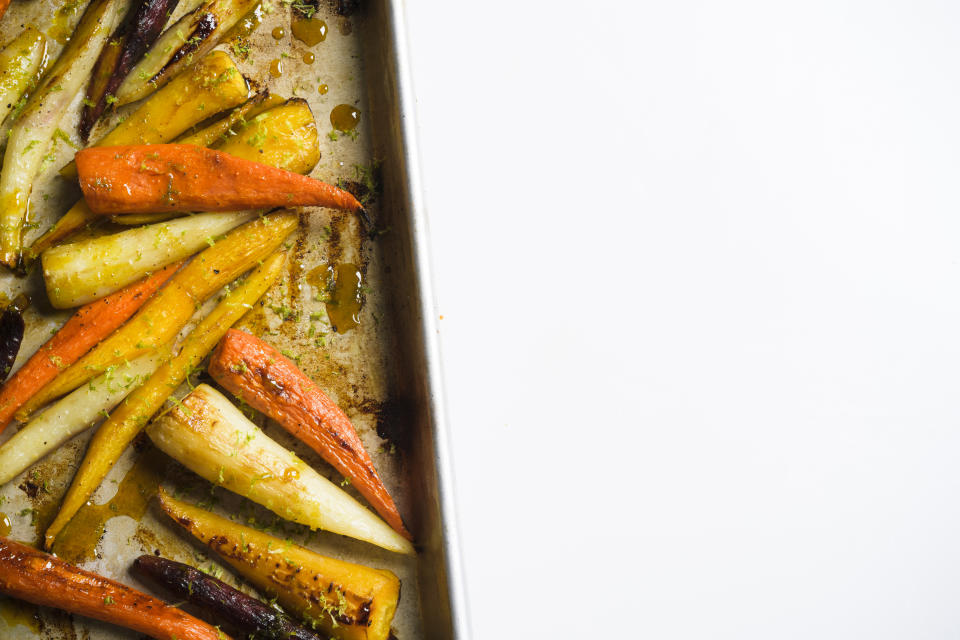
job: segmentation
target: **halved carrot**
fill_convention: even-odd
[[[214,627],[158,599],[118,582],[71,565],[58,558],[0,536],[0,593],[39,605],[52,607],[131,629],[159,640],[229,640],[227,636]]]
[[[175,211],[220,211],[297,206],[322,206],[362,213],[361,203],[350,193],[320,181],[295,173],[221,152],[192,145],[177,144],[88,147],[78,152],[75,157],[81,186],[87,203],[93,212],[100,214],[147,213]]]
[[[394,502],[379,476],[356,431],[346,414],[307,376],[290,360],[273,347],[257,337],[242,331],[231,329],[224,336],[210,360],[208,371],[218,383],[252,407],[270,417],[313,449],[347,478],[392,528],[405,537],[411,539]]]
[[[115,293],[81,307],[51,339],[46,342],[0,389],[0,433],[9,424],[17,410],[61,371],[84,355],[95,345],[130,318],[173,274],[182,263],[174,263]]]

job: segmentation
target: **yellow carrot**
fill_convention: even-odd
[[[274,597],[286,610],[297,614],[337,640],[386,640],[391,636],[390,627],[400,596],[400,581],[394,573],[326,557],[221,517],[195,506],[175,499],[161,489],[158,496],[162,510],[199,541],[218,554],[249,582],[269,596]]]
[[[199,254],[174,276],[164,288],[140,309],[133,318],[39,391],[17,414],[17,419],[22,421],[34,411],[56,398],[69,392],[103,372],[107,367],[125,360],[131,360],[171,341],[187,323],[198,307],[224,286],[251,268],[277,248],[297,225],[297,216],[287,212],[276,212],[250,222],[234,230]]]
[[[107,297],[81,307],[54,336],[43,345],[0,389],[0,433],[7,426],[17,410],[29,400],[32,394],[40,389],[56,376],[60,368],[69,366],[107,335],[125,322],[173,275],[179,265],[171,265],[136,283]]]
[[[127,447],[152,417],[170,397],[171,392],[176,389],[199,364],[231,326],[240,319],[280,276],[285,259],[284,253],[274,253],[239,286],[228,293],[212,312],[198,324],[186,339],[178,354],[159,368],[147,381],[124,400],[97,431],[91,441],[58,513],[45,535],[45,547],[50,550],[58,534],[89,498]]]

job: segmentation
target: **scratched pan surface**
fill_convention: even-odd
[[[377,189],[369,208],[383,234],[371,241],[352,217],[321,209],[303,209],[301,228],[289,241],[287,274],[239,324],[300,357],[301,367],[348,413],[416,538],[419,556],[413,560],[338,536],[284,523],[256,505],[206,483],[142,441],[128,450],[92,499],[95,506],[110,503],[128,511],[118,495],[131,468],[149,461],[168,487],[227,516],[247,521],[327,555],[391,570],[402,579],[402,598],[392,629],[398,639],[467,637],[466,615],[454,527],[432,303],[415,146],[401,7],[391,2],[321,2],[318,16],[327,23],[327,38],[312,48],[290,37],[290,7],[276,0],[263,0],[261,25],[249,36],[250,56],[237,62],[248,79],[281,95],[307,98],[318,123],[322,159],[311,175],[326,181],[362,181],[363,170],[379,165]],[[150,501],[142,515],[108,517],[100,540],[86,532],[69,552],[84,567],[160,596],[152,587],[138,580],[128,569],[137,555],[156,552],[217,572],[227,581],[253,594],[237,576],[177,529]],[[0,489],[0,512],[10,519],[12,539],[36,544],[53,516],[87,444],[88,430]],[[134,633],[51,609],[38,608],[0,597],[0,640],[30,638],[99,640],[141,637]],[[28,242],[49,226],[77,198],[78,188],[55,173],[75,152],[62,140],[52,149],[53,159],[33,187]],[[334,332],[319,296],[328,265],[356,265],[362,274],[363,300],[357,327],[343,333]],[[56,15],[62,4],[46,0],[15,0],[0,26],[0,42],[5,43],[29,23],[54,36],[72,30],[85,4]],[[29,291],[36,302],[27,315],[28,330],[18,367],[68,316],[47,306],[37,272],[23,278],[0,274],[0,292]],[[326,463],[276,425],[256,417],[265,431],[335,482],[341,479]],[[356,136],[334,135],[328,114],[341,103],[361,111]],[[83,97],[79,95],[61,127],[76,144],[76,117]],[[63,45],[50,38],[50,57],[55,57]],[[278,59],[284,72],[275,78],[269,68]],[[94,140],[112,126],[109,122],[93,132]],[[0,437],[3,442],[18,428],[12,425]],[[271,32],[281,26],[286,33],[276,40]],[[303,57],[308,52],[315,56],[311,65]]]

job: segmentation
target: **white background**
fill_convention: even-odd
[[[814,0],[467,3],[407,0],[434,261],[472,626],[476,638],[957,638],[960,632],[960,4],[955,1]]]

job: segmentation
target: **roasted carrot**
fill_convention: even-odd
[[[179,0],[140,0],[131,7],[126,18],[112,35],[110,45],[104,47],[93,69],[79,124],[80,137],[86,142],[93,126],[107,109],[118,88],[129,73],[159,36],[169,15],[176,9]]]
[[[351,193],[325,183],[296,173],[221,152],[191,145],[177,144],[90,147],[78,152],[75,157],[81,186],[87,203],[93,212],[106,215],[176,211],[222,211],[295,206],[322,206],[362,213],[362,205]]]
[[[188,565],[152,555],[142,555],[134,561],[134,569],[171,592],[179,599],[189,601],[210,617],[227,622],[231,629],[236,629],[239,633],[262,640],[322,640],[327,637],[305,628],[284,612],[236,589],[218,579]]]
[[[280,276],[285,259],[285,253],[277,252],[265,259],[243,282],[226,294],[216,307],[187,336],[176,355],[162,364],[144,383],[133,391],[110,415],[92,437],[84,457],[60,506],[60,510],[45,534],[45,548],[51,549],[56,537],[90,497],[128,446],[161,407],[215,346],[229,328],[251,309],[256,302]]]
[[[355,429],[347,416],[324,392],[289,359],[276,349],[257,337],[231,328],[220,342],[210,361],[208,371],[218,383],[252,407],[279,423],[293,435],[307,444],[348,479],[393,529],[405,537],[411,539],[394,502],[380,478]]]
[[[0,388],[0,433],[8,425],[17,410],[61,371],[84,355],[95,345],[130,318],[172,275],[181,264],[175,263],[115,293],[81,307],[52,338],[45,343],[17,372],[9,381]]]
[[[0,536],[0,593],[39,605],[52,607],[131,629],[159,640],[229,640],[220,630],[160,600],[120,583],[69,564],[58,558]]]
[[[310,527],[355,538],[398,553],[414,555],[415,550],[410,542],[336,484],[299,459],[296,454],[269,437],[243,414],[230,400],[207,384],[200,384],[174,407],[146,427],[147,435],[159,449],[201,477],[267,508],[286,520]]]
[[[339,640],[387,640],[391,635],[390,627],[399,601],[401,584],[397,576],[388,570],[372,568],[321,555],[305,548],[227,519],[194,505],[175,499],[161,488],[157,494],[161,509],[188,533],[218,555],[248,582],[269,597],[274,598],[284,609],[301,617],[305,622]]]
[[[288,212],[274,212],[235,229],[196,256],[160,291],[127,322],[45,386],[17,412],[17,419],[23,421],[36,410],[58,397],[67,393],[95,377],[114,364],[139,357],[171,341],[188,322],[198,307],[226,285],[263,260],[297,227],[297,216]]]
[[[0,0],[0,19],[4,15],[8,8],[9,8],[10,0]]]
[[[214,146],[232,154],[300,173],[308,173],[320,159],[315,121],[309,107],[300,99],[286,100],[262,94],[233,110],[228,115],[196,132],[179,139],[178,143]],[[158,116],[162,104],[176,104],[179,110],[197,113],[199,109],[182,96],[199,94],[197,87],[182,88],[184,76],[180,76],[155,94],[123,123],[139,122],[142,128],[116,129],[106,137],[124,138],[102,144],[127,144],[130,137],[147,135],[146,128],[152,137],[163,134],[165,138],[149,140],[150,144],[163,142],[187,125],[186,120],[175,126],[170,121],[179,119],[165,112]],[[105,216],[93,213],[82,198],[24,252],[25,259],[31,263],[45,250],[63,243],[66,238],[83,228],[105,222]],[[149,224],[180,216],[181,212],[168,211],[158,214],[135,214],[115,216],[112,221],[127,225]],[[72,163],[63,169],[64,177],[75,177],[75,168]],[[209,57],[217,61],[221,55],[232,65],[227,55],[215,50]],[[210,102],[203,102],[202,94],[196,105],[211,107]],[[171,90],[179,87],[177,94],[170,94]]]

